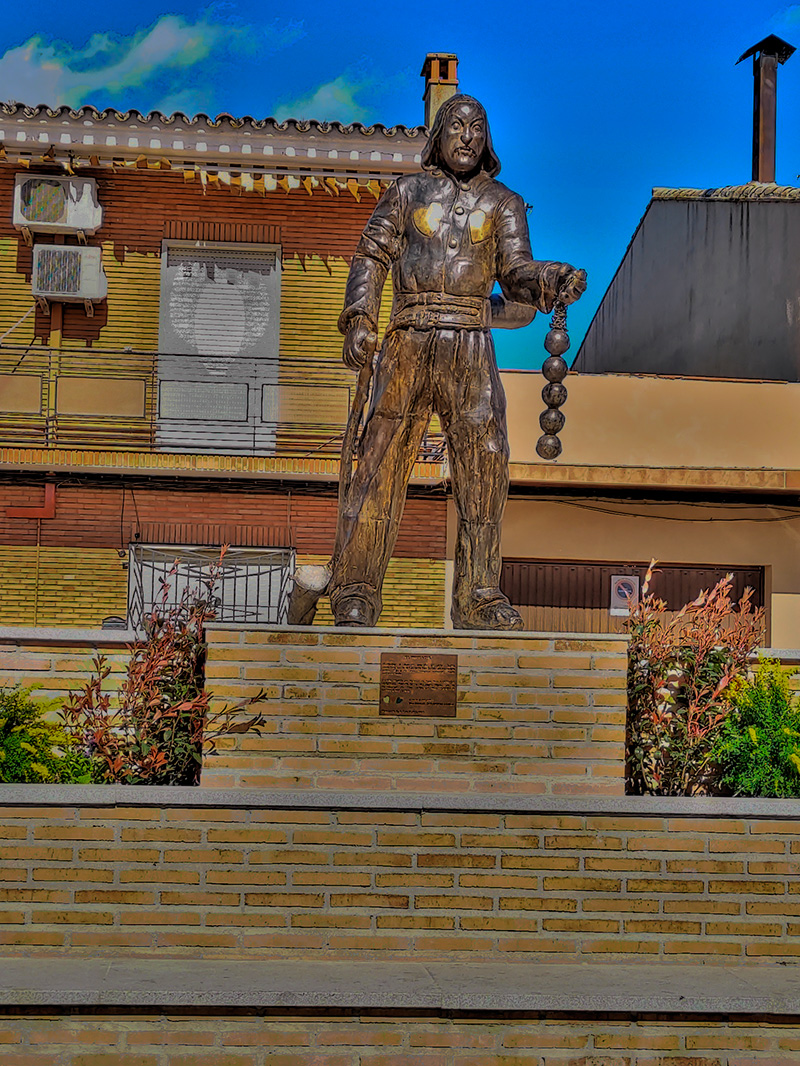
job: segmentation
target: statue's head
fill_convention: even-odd
[[[484,170],[490,177],[495,177],[501,169],[500,161],[494,151],[486,113],[482,105],[472,97],[462,94],[451,96],[439,109],[432,126],[427,144],[422,154],[421,163],[423,169],[439,168],[458,175]]]

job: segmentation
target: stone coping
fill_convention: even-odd
[[[135,641],[139,635],[132,629],[116,629],[65,627],[28,627],[0,626],[0,643],[69,644],[87,644],[126,645]]]
[[[800,967],[605,963],[586,964],[369,962],[316,960],[248,960],[85,957],[40,957],[0,957],[0,1007],[202,1008],[208,1010],[260,1008],[295,1009],[462,1011],[489,1013],[534,1012],[800,1016]]]
[[[130,644],[142,636],[134,629],[115,629],[68,627],[0,626],[0,643],[14,642],[29,643]],[[627,642],[627,635],[619,633],[583,633],[539,631],[514,631],[503,634],[493,630],[458,630],[439,628],[419,628],[365,627],[357,631],[369,635],[465,638],[473,637],[506,639],[518,637],[525,639],[568,639],[614,641]],[[333,626],[298,626],[259,624],[248,624],[246,628],[254,631],[350,634],[354,630]],[[752,656],[774,658],[786,662],[800,662],[800,649],[758,648]],[[211,622],[205,628],[217,631],[240,631],[245,628],[241,623]]]
[[[640,817],[644,816],[772,819],[776,818],[800,820],[800,799],[758,799],[738,797],[570,796],[532,796],[498,793],[476,794],[438,794],[409,792],[308,790],[225,789],[165,786],[0,784],[0,806],[25,807],[57,806],[66,807],[105,807],[293,809],[484,812],[500,813],[599,815]]]
[[[279,625],[263,623],[248,624],[212,621],[206,624],[206,631],[236,632],[247,631],[286,633],[334,634],[340,636],[356,637],[361,634],[371,636],[476,639],[494,639],[498,641],[539,639],[558,640],[617,641],[627,645],[628,639],[624,633],[579,633],[568,631],[502,631],[494,630],[396,627],[364,627]]]

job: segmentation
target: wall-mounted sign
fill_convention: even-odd
[[[611,575],[610,605],[609,612],[611,616],[627,616],[631,608],[636,606],[639,598],[640,578],[635,575]]]

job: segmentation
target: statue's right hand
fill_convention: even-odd
[[[354,320],[346,332],[343,350],[343,361],[350,369],[357,371],[366,363],[373,358],[377,345],[377,335],[365,318],[361,317]]]

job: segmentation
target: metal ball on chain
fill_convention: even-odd
[[[552,355],[544,361],[542,368],[542,372],[545,378],[550,382],[562,382],[568,371],[568,365],[564,359],[559,355]]]
[[[539,421],[543,434],[536,443],[536,452],[543,460],[555,460],[562,452],[562,444],[557,435],[565,423],[565,416],[558,409],[567,400],[567,389],[562,383],[568,371],[568,365],[562,356],[570,346],[566,320],[566,305],[557,299],[554,305],[550,328],[544,342],[545,349],[549,353],[542,366],[542,372],[548,383],[543,388],[542,397],[548,409],[541,413]]]
[[[551,460],[557,458],[561,452],[562,448],[562,444],[558,437],[554,435],[544,435],[539,438],[536,447],[536,451],[539,456],[547,460]]]
[[[565,423],[565,415],[559,410],[549,408],[542,412],[539,418],[539,423],[542,430],[545,435],[551,436],[560,432]]]
[[[562,383],[556,382],[550,382],[542,389],[542,399],[548,407],[555,408],[559,407],[564,404],[567,398],[567,389]]]
[[[561,356],[570,348],[570,339],[565,329],[557,328],[551,328],[545,337],[544,346],[547,352],[554,356]]]

